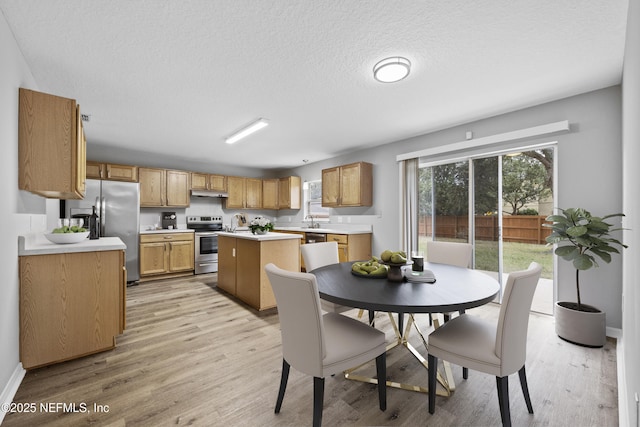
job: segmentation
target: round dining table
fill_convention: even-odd
[[[434,283],[411,282],[407,281],[395,282],[374,276],[370,277],[352,274],[350,261],[337,264],[331,264],[310,271],[316,276],[320,298],[342,305],[373,311],[379,311],[399,313],[437,313],[461,311],[483,305],[495,299],[499,292],[500,286],[496,279],[481,271],[443,264],[424,262],[424,269],[432,271],[436,279]],[[407,266],[406,274],[410,274],[411,267]]]
[[[421,353],[408,342],[408,335],[412,324],[418,332],[426,348],[428,347],[425,337],[416,324],[413,313],[440,313],[459,312],[486,304],[494,300],[500,291],[500,286],[497,280],[481,271],[443,264],[425,262],[424,269],[432,272],[436,281],[432,283],[409,281],[405,280],[398,282],[375,276],[368,277],[352,273],[351,261],[323,266],[311,271],[316,277],[320,298],[342,305],[369,311],[369,323],[373,325],[374,314],[376,311],[389,313],[389,317],[397,338],[395,343],[387,347],[387,351],[397,346],[405,347],[428,369],[428,362]],[[438,381],[445,390],[436,390],[437,394],[448,396],[456,389],[449,362],[443,362],[444,375],[438,374]],[[426,393],[427,388],[415,385],[386,381],[387,386]],[[345,372],[345,378],[372,383],[377,383],[376,379],[353,373],[356,368]],[[409,314],[409,322],[403,331],[403,314]],[[404,276],[411,276],[411,266],[404,266]],[[398,313],[398,324],[397,326],[390,313]],[[439,322],[434,319],[434,327],[438,327]]]

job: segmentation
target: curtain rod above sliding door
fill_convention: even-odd
[[[563,121],[536,126],[509,132],[448,144],[426,149],[398,155],[395,160],[399,161],[426,156],[431,156],[439,154],[484,146],[504,142],[508,142],[523,139],[548,135],[569,130],[569,121]]]

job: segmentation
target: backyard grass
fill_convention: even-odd
[[[506,273],[526,269],[533,260],[543,266],[541,278],[552,279],[553,271],[553,247],[544,245],[509,242],[504,242],[503,245],[504,254],[503,259],[503,272]],[[498,271],[498,243],[491,241],[476,241],[475,262],[475,268],[488,271]],[[426,242],[432,238],[425,236],[419,236],[419,245],[420,249],[426,252]],[[454,239],[442,239],[444,240],[455,241]]]

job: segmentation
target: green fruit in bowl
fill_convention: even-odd
[[[379,265],[379,267],[375,270],[370,272],[369,274],[372,275],[377,276],[381,276],[386,275],[388,270],[386,269],[389,268],[385,265]]]
[[[70,226],[62,226],[64,227],[59,227],[52,230],[53,235],[54,234],[75,233],[82,233],[87,231],[85,228],[76,226],[68,227]]]
[[[406,260],[406,256],[403,256],[402,253],[398,252],[394,253],[393,253],[390,259],[390,262],[397,264],[406,263],[407,259]]]
[[[393,256],[393,251],[386,249],[388,250],[386,250],[382,252],[380,258],[385,262],[389,262],[391,259],[392,254]]]

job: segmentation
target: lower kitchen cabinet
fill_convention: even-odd
[[[218,235],[219,257],[218,288],[238,298],[257,310],[263,310],[276,307],[276,301],[269,281],[264,270],[265,266],[269,263],[273,263],[286,270],[295,271],[300,271],[300,238],[291,238],[280,240],[255,240]]]
[[[327,242],[334,241],[338,243],[339,259],[340,262],[368,260],[372,258],[372,250],[371,233],[366,233],[364,234],[327,234],[326,238]]]
[[[125,326],[125,308],[126,276],[124,251],[120,250],[19,256],[20,286],[20,358],[24,368],[29,369],[51,364],[114,348],[116,344],[116,336],[122,333]]]
[[[140,261],[140,276],[142,281],[168,277],[175,277],[194,274],[194,233],[190,232],[182,233],[178,232],[170,233],[140,234],[140,249],[139,253]]]

